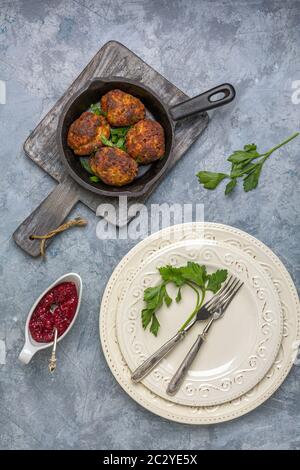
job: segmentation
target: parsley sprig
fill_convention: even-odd
[[[92,182],[97,182],[101,181],[101,179],[93,173],[93,172],[90,166],[89,162],[89,158],[84,157],[80,157],[80,162],[83,168],[88,172],[90,176],[89,175],[89,180]]]
[[[114,128],[111,128],[110,139],[105,138],[107,137],[101,136],[102,143],[106,146],[119,148],[125,151],[126,151],[125,142],[127,133],[130,128],[130,126],[126,127]]]
[[[188,325],[201,307],[204,301],[207,290],[215,294],[220,288],[222,284],[226,279],[228,274],[227,270],[221,269],[209,274],[207,272],[206,266],[190,261],[184,266],[180,267],[176,267],[169,265],[159,268],[159,272],[161,277],[161,282],[157,286],[146,288],[144,292],[144,300],[146,304],[141,313],[142,323],[144,330],[150,325],[150,332],[157,336],[160,325],[157,316],[158,311],[164,303],[168,308],[173,300],[169,295],[167,291],[167,285],[172,282],[178,288],[175,300],[178,304],[182,298],[182,287],[186,285],[193,289],[196,294],[196,305],[193,311],[180,328],[180,332]]]
[[[106,117],[107,115],[107,113],[102,110],[100,103],[94,103],[96,104],[91,104],[90,109],[90,111],[97,115],[101,115]]]
[[[205,171],[200,171],[196,176],[198,177],[200,184],[203,184],[204,188],[212,190],[216,188],[224,179],[229,179],[225,189],[225,196],[233,192],[237,184],[238,179],[242,177],[244,191],[247,192],[256,188],[258,184],[262,168],[265,162],[271,155],[275,151],[286,144],[299,135],[298,131],[288,138],[265,153],[258,153],[256,144],[248,144],[244,146],[243,150],[236,150],[227,159],[231,164],[231,169],[230,174]]]
[[[90,166],[89,162],[89,158],[84,157],[80,157],[80,162],[82,166],[90,175],[94,175],[94,174]]]

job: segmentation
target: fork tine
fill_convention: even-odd
[[[226,297],[222,299],[222,301],[217,304],[214,308],[212,313],[222,309],[222,314],[226,310],[230,303],[233,299],[243,284],[242,282],[238,280],[234,285],[230,291],[226,296]]]
[[[227,290],[219,301],[219,302],[224,303],[227,299],[227,298],[231,296],[232,293],[236,287],[239,283],[240,281],[237,279],[235,279],[233,283],[231,285],[229,289]]]
[[[227,290],[213,303],[213,305],[209,306],[208,309],[209,311],[213,310],[217,310],[221,308],[230,297],[235,290],[235,289],[240,282],[238,279],[234,278]]]
[[[225,311],[228,307],[231,302],[238,292],[243,285],[243,282],[240,281],[238,285],[235,288],[235,289],[229,298],[222,307],[223,311]]]
[[[208,310],[216,307],[215,306],[215,305],[222,300],[230,290],[234,284],[237,280],[234,276],[231,276],[228,281],[225,285],[223,289],[216,294],[211,300],[211,302],[208,302],[205,306]]]
[[[207,308],[219,298],[228,287],[231,282],[231,281],[235,279],[234,276],[231,275],[226,282],[221,288],[210,300],[206,302],[205,307]]]
[[[239,280],[235,280],[235,281],[231,286],[231,287],[225,294],[219,302],[219,305],[224,305],[226,301],[230,298],[232,294],[235,290],[237,286],[238,286],[240,281]]]
[[[207,304],[211,303],[216,297],[217,296],[221,295],[222,292],[227,288],[229,284],[234,278],[233,274],[232,276],[231,274],[230,276],[226,281],[221,288],[215,295],[215,296],[208,301]]]

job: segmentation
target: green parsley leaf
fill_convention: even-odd
[[[118,148],[122,149],[126,148],[124,146],[125,142],[125,138],[119,138],[116,144],[114,145]]]
[[[257,151],[252,149],[253,150],[241,150],[235,151],[229,156],[227,160],[233,163],[240,163],[242,162],[251,160],[260,156],[258,152]],[[247,145],[243,148],[252,148],[253,146],[251,145]],[[256,150],[256,145],[255,147]]]
[[[98,176],[94,175],[95,176],[90,176],[89,179],[91,182],[100,182],[101,180]]]
[[[200,171],[197,175],[198,178],[200,183],[203,184],[205,189],[215,189],[223,179],[228,178],[228,175],[223,173],[217,173],[205,171]]]
[[[106,146],[112,147],[116,147],[115,146],[110,140],[105,137],[106,136],[101,135],[101,139],[102,143]]]
[[[80,157],[80,162],[82,166],[91,176],[89,176],[89,180],[92,182],[100,182],[101,180],[99,177],[94,174],[91,168],[89,163],[89,159],[88,158]]]
[[[164,299],[165,303],[168,307],[170,306],[172,302],[172,298],[168,295],[167,290],[165,290]]]
[[[162,306],[163,302],[169,307],[172,302],[172,298],[168,295],[165,284],[163,283],[156,286],[147,288],[144,292],[144,300],[146,303],[146,307],[142,310],[141,314],[142,320],[142,325],[145,330],[151,321],[150,331],[156,336],[158,332],[160,325],[156,315],[157,310]]]
[[[164,284],[160,285],[152,288],[151,287],[146,289],[144,293],[144,299],[147,303],[147,308],[150,309],[154,309],[159,308],[162,304],[165,292],[165,288]]]
[[[251,151],[255,151],[257,150],[257,146],[253,143],[251,144],[247,144],[244,146],[244,150],[248,152]]]
[[[243,183],[244,191],[247,192],[256,188],[258,184],[260,175],[262,168],[262,164],[257,164],[253,171],[246,176],[243,181]]]
[[[151,325],[150,328],[151,333],[155,334],[153,335],[156,336],[157,336],[159,328],[160,328],[160,324],[155,314],[153,314],[152,319]]]
[[[225,193],[225,195],[227,195],[231,193],[234,189],[237,183],[237,179],[236,178],[232,178],[226,186]]]
[[[215,295],[221,287],[222,283],[226,280],[228,274],[227,270],[221,269],[223,270],[218,270],[210,275],[209,274],[208,283],[206,287],[206,290],[212,291]]]
[[[145,330],[151,321],[152,319],[152,317],[154,313],[153,309],[149,309],[145,308],[146,309],[143,309],[141,314],[142,320],[142,325]]]
[[[181,274],[181,268],[174,267],[170,265],[167,265],[167,266],[159,268],[159,272],[162,278],[165,282],[173,282],[176,286],[180,287],[184,282],[184,280]]]
[[[131,126],[126,126],[128,127],[111,128],[111,134],[112,136],[121,137],[125,137]]]
[[[101,136],[101,140],[104,145],[110,147],[115,148],[113,147],[126,151],[124,144],[125,144],[125,138],[118,138],[116,142],[115,141],[117,139],[114,139],[114,141],[107,139],[105,136]]]
[[[179,287],[177,294],[176,299],[175,299],[178,304],[181,300],[182,298],[181,292],[181,288]]]
[[[245,164],[239,169],[241,170],[233,171],[232,169],[231,173],[231,177],[234,178],[242,177],[250,173],[257,167],[258,163],[251,163],[245,162]]]
[[[159,295],[160,289],[161,289],[161,285],[158,285],[158,286],[146,288],[144,292],[144,297],[143,297],[145,302],[149,302],[150,301],[158,295]]]
[[[89,174],[94,175],[94,174],[90,166],[89,162],[89,158],[80,157],[80,162],[82,166]]]
[[[102,110],[101,107],[100,103],[95,103],[97,104],[92,104],[90,107],[90,111],[97,115],[101,115],[106,117],[107,115],[107,113]]]
[[[182,277],[185,281],[189,281],[193,282],[200,287],[204,287],[205,282],[207,278],[206,267],[194,262],[188,262],[186,266],[180,268]]]

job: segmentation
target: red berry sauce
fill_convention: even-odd
[[[47,292],[40,301],[31,316],[29,323],[29,329],[32,337],[35,341],[45,343],[53,341],[54,337],[54,326],[58,329],[58,338],[66,331],[72,321],[75,314],[78,303],[78,296],[76,287],[73,282],[63,282]]]

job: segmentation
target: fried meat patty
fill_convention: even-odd
[[[89,162],[92,170],[105,184],[113,186],[122,186],[131,183],[137,175],[138,171],[138,166],[134,159],[133,159],[124,151],[118,148],[104,147],[97,151],[95,155],[91,156]]]
[[[77,119],[72,123],[69,129],[67,139],[68,146],[78,155],[87,155],[103,146],[101,139],[101,135],[108,139],[110,135],[110,127],[105,117],[100,115],[97,115],[89,111],[86,111]]]
[[[148,164],[162,158],[165,152],[165,140],[164,131],[161,125],[156,121],[148,119],[144,119],[135,124],[128,132],[126,136],[126,148],[129,155],[141,164]]]
[[[101,107],[104,112],[107,113],[107,119],[110,125],[118,127],[133,125],[134,124],[145,117],[145,108],[142,102],[137,98],[133,96],[118,89],[114,89],[102,96],[101,101]]]

